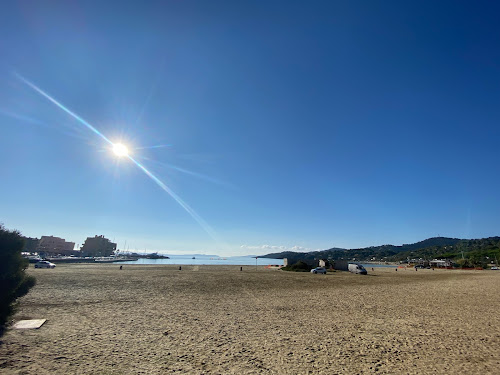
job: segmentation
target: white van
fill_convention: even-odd
[[[357,274],[361,274],[365,275],[367,274],[367,270],[360,264],[354,263],[349,263],[348,266],[348,271]]]

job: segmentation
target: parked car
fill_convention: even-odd
[[[318,274],[318,273],[321,274],[326,274],[327,272],[327,270],[323,267],[316,267],[316,268],[311,270],[311,273]]]
[[[367,274],[367,270],[363,267],[363,265],[355,263],[349,263],[348,266],[349,273],[350,272],[357,274],[361,274],[365,275]]]
[[[48,261],[40,261],[36,263],[35,264],[35,268],[52,268],[52,269],[56,267],[56,265],[55,264]]]

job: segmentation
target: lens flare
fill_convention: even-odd
[[[202,227],[215,241],[219,241],[216,237],[215,231],[201,218],[197,212],[193,209],[173,191],[144,166],[129,155],[128,150],[125,146],[119,143],[115,144],[100,132],[93,126],[75,113],[70,110],[48,94],[19,74],[15,73],[16,77],[35,91],[47,99],[68,114],[93,132],[113,147],[113,151],[117,156],[126,157],[130,160],[163,190],[167,193]]]
[[[82,118],[70,110],[52,97],[22,76],[16,73],[15,74],[17,78],[27,85],[61,109],[65,112],[84,125],[108,143],[112,145],[113,143],[106,137],[94,127]]]

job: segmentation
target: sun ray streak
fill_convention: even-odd
[[[211,228],[205,220],[181,198],[172,190],[144,166],[129,155],[126,155],[133,163],[149,177],[164,191],[168,194],[208,233],[214,240],[218,241],[215,231]],[[111,145],[115,145],[110,140],[89,123],[45,92],[19,74],[15,73],[18,78],[27,85],[61,109],[81,123]]]
[[[15,73],[16,76],[23,82],[44,97],[75,119],[84,125],[107,142],[112,145],[113,143],[93,126],[59,102],[48,94],[19,74]]]
[[[145,110],[151,99],[153,95],[156,90],[157,84],[156,80],[152,85],[148,95],[136,119],[135,123],[138,124],[139,124],[139,122],[142,118],[144,114]]]
[[[215,231],[210,227],[206,221],[202,218],[181,198],[158,178],[152,173],[147,169],[139,162],[129,155],[128,154],[128,158],[159,186],[163,190],[169,194],[179,205],[185,209],[212,238],[217,241],[217,237]]]
[[[38,125],[44,124],[43,122],[33,118],[20,114],[19,114],[4,110],[0,108],[0,114],[6,116],[10,117],[14,119],[31,123],[36,124],[40,124]]]
[[[206,181],[216,184],[224,186],[230,186],[229,184],[225,182],[208,176],[203,174],[185,169],[171,164],[162,162],[146,157],[142,156],[141,158],[171,169],[175,170]]]
[[[170,147],[172,146],[169,144],[165,144],[163,145],[155,145],[151,146],[137,147],[133,148],[136,150],[149,149],[159,148]]]

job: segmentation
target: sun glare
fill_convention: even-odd
[[[113,144],[113,151],[115,155],[119,157],[123,157],[128,156],[129,152],[128,153],[128,148],[124,145],[120,143],[115,143],[117,144]]]

